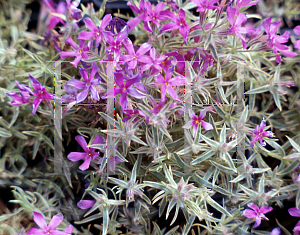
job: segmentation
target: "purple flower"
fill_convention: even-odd
[[[205,71],[209,71],[211,66],[213,66],[214,59],[212,55],[208,54],[206,50],[203,49],[199,50],[205,53],[203,55],[201,52],[200,56],[202,60],[201,59],[200,66],[202,65],[200,72],[203,74]]]
[[[271,231],[270,235],[280,235],[281,233],[280,228],[278,227],[276,228],[275,228]]]
[[[159,102],[158,104],[154,99],[150,101],[152,101],[152,105],[155,107],[151,110],[150,109],[150,113],[154,114],[158,114],[160,111],[165,105],[165,101],[167,100],[162,98]]]
[[[146,30],[152,33],[152,30],[149,23],[150,19],[149,14],[151,14],[152,10],[152,7],[150,2],[146,2],[143,0],[141,0],[140,5],[139,3],[139,8],[132,4],[131,4],[128,0],[127,5],[131,7],[132,11],[140,15],[130,20],[127,22],[127,26],[128,24],[130,32],[132,30],[142,21],[144,22],[144,30]]]
[[[62,98],[62,102],[65,103],[69,103],[75,101],[76,101],[77,93],[78,89],[74,87],[70,86],[66,84],[63,85],[63,90],[67,93],[68,93],[67,95],[63,95]]]
[[[83,210],[93,207],[96,202],[97,201],[91,200],[80,200],[77,204],[78,207]]]
[[[106,42],[111,45],[109,46],[111,47],[107,47],[107,49],[109,52],[110,53],[114,53],[114,58],[118,57],[119,55],[120,49],[122,45],[123,40],[128,37],[129,29],[128,30],[128,25],[127,25],[116,35],[116,39],[114,41],[114,34],[108,31],[104,31],[103,34],[104,37]]]
[[[123,109],[123,113],[128,117],[125,117],[121,120],[124,122],[126,122],[130,120],[131,118],[137,114],[138,114],[139,117],[147,117],[145,113],[140,110],[125,109],[124,111]],[[138,121],[138,118],[135,118],[134,122]]]
[[[296,35],[300,35],[300,25],[299,25],[295,27],[293,31],[294,31]],[[300,40],[298,40],[294,43],[294,47],[298,49],[300,49]]]
[[[253,26],[241,27],[242,24],[247,21],[247,18],[245,14],[243,13],[238,13],[238,11],[233,7],[228,7],[227,9],[227,13],[228,21],[230,22],[231,26],[230,30],[229,28],[229,33],[231,33],[235,32],[237,36],[241,39],[243,45],[243,49],[247,49],[247,45],[244,36],[240,35],[250,33],[255,31],[255,29]],[[237,14],[237,17],[235,21],[235,18],[235,14]]]
[[[92,148],[88,148],[87,145],[86,140],[81,136],[79,135],[75,137],[76,141],[78,142],[85,152],[72,152],[68,154],[67,158],[71,161],[73,162],[85,159],[83,164],[78,168],[83,171],[84,171],[89,168],[90,163],[92,159],[94,159],[99,156],[99,153],[94,151],[97,149]],[[103,141],[101,135],[99,135],[94,139],[93,144],[102,144]]]
[[[66,235],[66,233],[62,231],[58,231],[54,229],[63,221],[63,216],[62,214],[58,214],[54,216],[53,217],[49,223],[48,227],[47,224],[42,214],[41,214],[37,212],[33,211],[33,219],[35,222],[41,229],[33,228],[32,228],[28,231],[27,235]]]
[[[253,0],[237,0],[237,2],[235,8],[238,9],[242,7],[246,7],[255,5],[261,1],[262,0],[259,0],[251,2]]]
[[[171,7],[173,11],[177,11],[179,7],[178,6],[174,0],[166,0],[166,3]]]
[[[300,217],[300,209],[299,209],[295,207],[288,209],[289,214],[294,217]]]
[[[88,40],[93,38],[96,37],[96,40],[97,46],[99,45],[102,39],[104,29],[106,28],[112,19],[112,18],[111,14],[106,14],[101,23],[100,27],[97,28],[91,18],[86,18],[82,21],[84,21],[86,26],[91,30],[91,32],[85,31],[83,31],[79,34],[78,39],[79,40]]]
[[[121,55],[120,57],[123,62],[128,62],[128,69],[135,69],[138,61],[146,64],[152,62],[152,59],[148,56],[143,55],[148,52],[151,48],[151,44],[147,43],[143,43],[137,51],[135,52],[133,45],[130,39],[128,38],[126,38],[123,43],[124,46],[128,53],[128,55]]]
[[[21,96],[18,95],[17,92],[13,92],[5,93],[9,96],[15,100],[11,101],[11,105],[20,105],[28,103],[28,102],[30,98],[30,94],[34,95],[33,94],[32,90],[27,86],[23,84],[19,84],[17,80],[15,80],[16,83],[20,92],[20,94]]]
[[[49,105],[49,100],[54,100],[55,96],[56,95],[47,92],[45,87],[41,85],[41,83],[36,80],[33,76],[29,74],[29,77],[32,85],[35,91],[33,94],[33,96],[36,96],[33,101],[32,108],[33,106],[32,115],[34,115],[35,114],[42,100],[44,99],[45,103]]]
[[[91,98],[97,100],[97,101],[100,100],[98,92],[95,86],[100,85],[99,80],[97,79],[94,80],[95,75],[99,69],[96,64],[95,61],[92,66],[92,69],[89,76],[87,70],[80,68],[79,72],[84,79],[84,81],[80,81],[75,79],[71,79],[71,80],[67,82],[67,84],[74,87],[78,89],[83,89],[84,87],[84,90],[79,93],[76,98],[77,98],[77,102],[79,103],[85,100],[87,96],[89,91],[91,92]]]
[[[79,20],[82,18],[81,10],[77,8],[79,5],[81,0],[75,0],[71,2],[71,0],[66,0],[67,6],[67,10],[69,15],[74,19],[78,21]]]
[[[160,84],[162,84],[161,91],[161,97],[164,101],[166,98],[166,91],[167,89],[171,97],[175,100],[180,101],[179,97],[178,96],[172,86],[181,86],[185,85],[185,79],[183,76],[179,75],[175,77],[171,78],[174,70],[174,66],[171,66],[166,72],[164,77],[160,74],[156,75],[156,82]]]
[[[148,63],[141,66],[141,71],[145,71],[151,69],[149,68],[153,67],[152,70],[151,75],[153,75],[157,73],[162,71],[161,63],[168,57],[165,55],[158,55],[158,57],[156,57],[156,49],[154,48],[152,48],[149,53],[150,57],[152,60],[152,61]]]
[[[43,0],[43,1],[51,12],[52,13],[58,14],[62,14],[64,15],[67,9],[66,6],[65,2],[59,2],[56,7],[56,10],[53,9],[54,5],[53,1],[49,0]],[[52,14],[49,20],[48,26],[48,30],[50,31],[59,23],[66,24],[66,22],[61,18],[57,16],[53,15]]]
[[[187,36],[190,30],[188,25],[185,21],[185,19],[186,15],[184,10],[182,9],[181,8],[178,12],[178,19],[173,12],[168,12],[168,18],[172,20],[175,23],[167,23],[161,28],[160,33],[161,33],[177,29],[179,29],[180,34],[182,35],[184,40],[185,44],[187,44]]]
[[[62,51],[60,52],[60,56],[62,59],[66,57],[72,57],[76,56],[75,60],[69,64],[75,65],[74,66],[76,69],[80,60],[83,59],[89,59],[88,55],[85,53],[89,51],[92,43],[92,41],[89,41],[87,45],[85,45],[85,40],[79,40],[79,45],[78,45],[73,41],[71,37],[68,37],[65,41],[65,43],[67,43],[71,45],[75,50],[76,51]]]
[[[102,97],[103,99],[107,98],[111,98],[118,94],[121,94],[120,99],[120,103],[123,111],[124,110],[127,108],[127,102],[128,104],[127,98],[127,94],[129,94],[134,97],[138,99],[144,98],[147,96],[144,94],[139,92],[139,91],[132,87],[131,86],[136,83],[139,83],[141,79],[141,76],[138,76],[135,78],[127,80],[125,84],[124,83],[124,75],[121,73],[115,73],[115,80],[116,84],[120,87],[116,88],[116,87],[109,89],[106,95]]]
[[[213,9],[218,9],[219,11],[220,7],[219,6],[215,6],[213,5],[219,1],[220,0],[192,0],[192,2],[194,2],[198,7],[197,12],[205,12],[206,10]]]
[[[293,230],[294,234],[295,235],[299,235],[300,231],[300,221],[298,221]]]
[[[122,28],[122,24],[124,26],[128,24],[123,20],[119,18],[113,18],[108,25],[105,30],[107,30],[114,34],[115,32],[115,28],[118,34],[121,30]]]
[[[257,228],[261,223],[261,219],[268,220],[268,218],[264,215],[274,209],[272,207],[264,206],[263,206],[260,208],[256,205],[254,203],[250,203],[249,205],[248,203],[248,207],[249,207],[253,210],[247,209],[245,209],[242,214],[242,216],[244,216],[248,218],[253,219],[255,218],[255,223],[253,227],[253,228]]]
[[[168,20],[168,15],[170,11],[168,10],[164,10],[165,4],[164,2],[159,2],[156,6],[154,10],[155,11],[149,11],[148,14],[150,21],[157,26],[158,29],[160,26],[159,19],[160,21],[164,21]]]
[[[263,26],[268,36],[268,45],[273,48],[273,53],[276,54],[276,62],[278,63],[282,62],[282,60],[281,55],[278,54],[278,50],[280,52],[284,55],[288,57],[293,57],[298,55],[297,53],[289,51],[289,47],[286,45],[282,44],[288,42],[290,36],[290,32],[286,31],[281,37],[276,34],[277,30],[281,23],[281,21],[277,21],[271,24],[272,18],[273,17],[270,17],[263,21]]]
[[[264,129],[266,126],[266,121],[264,120],[262,120],[260,126],[257,125],[254,131],[252,131],[252,136],[254,137],[252,141],[251,140],[250,145],[253,149],[254,145],[254,143],[258,140],[260,140],[260,143],[263,147],[267,145],[266,144],[263,140],[263,137],[273,137],[273,135],[272,131],[264,131]]]
[[[67,235],[71,235],[73,231],[74,228],[73,225],[71,225],[71,224],[67,226],[64,231]]]
[[[199,123],[201,127],[203,127],[206,131],[208,130],[212,130],[213,128],[213,127],[210,123],[203,121],[203,120],[206,115],[207,110],[205,109],[203,110],[201,110],[199,116],[196,115],[193,110],[191,110],[192,118],[193,119],[189,121],[182,127],[185,128],[189,128],[193,127],[193,134],[196,135],[196,133]]]

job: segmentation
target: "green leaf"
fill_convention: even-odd
[[[268,84],[266,85],[264,85],[257,88],[251,90],[245,93],[246,94],[254,94],[261,93],[269,91],[270,87],[270,85]]]
[[[209,204],[217,210],[221,212],[222,214],[226,214],[228,216],[232,216],[227,210],[216,202],[209,196],[208,195],[205,199],[208,204]]]
[[[212,140],[201,134],[201,138],[209,145],[215,149],[218,149],[219,147],[219,143],[213,140]]]
[[[300,153],[300,145],[299,145],[291,138],[287,136],[286,136],[291,144],[294,148],[296,151]]]
[[[273,95],[276,106],[278,107],[281,112],[282,110],[282,108],[280,100],[279,94],[274,88],[273,93]]]
[[[240,188],[249,196],[253,198],[255,198],[257,196],[257,192],[253,191],[254,190],[249,189],[244,186],[240,184],[239,183]]]
[[[120,127],[118,123],[112,118],[106,114],[102,112],[98,112],[107,122],[114,126],[118,129],[120,129]]]
[[[199,157],[193,160],[193,161],[189,164],[194,165],[206,160],[212,156],[216,153],[214,150],[209,150],[211,151],[206,152]]]
[[[6,138],[8,138],[12,136],[11,132],[5,129],[0,127],[0,136]]]

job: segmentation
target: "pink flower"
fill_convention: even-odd
[[[33,219],[35,222],[41,229],[33,228],[32,228],[28,231],[27,235],[67,235],[67,233],[66,232],[54,230],[63,220],[63,216],[62,214],[58,214],[54,216],[53,217],[49,223],[48,227],[46,223],[46,222],[42,214],[41,214],[37,212],[33,211]]]
[[[103,31],[103,35],[105,39],[106,42],[110,45],[107,49],[109,53],[114,53],[114,59],[120,55],[120,52],[119,54],[122,44],[123,40],[127,38],[128,37],[129,29],[127,24],[116,36],[116,39],[114,39],[114,35],[112,32],[108,31]]]
[[[74,228],[73,225],[72,226],[71,224],[67,226],[64,231],[66,234],[67,235],[71,235],[73,231]]]
[[[161,72],[162,68],[160,64],[168,57],[164,55],[158,55],[157,57],[156,49],[154,48],[152,48],[149,53],[150,54],[151,62],[143,65],[141,67],[141,71],[145,71],[151,69],[149,68],[153,67],[152,70],[151,75],[153,75],[159,72]]]
[[[146,2],[143,0],[141,0],[139,6],[139,8],[132,4],[131,4],[128,0],[127,5],[131,7],[132,11],[139,15],[138,16],[134,18],[129,20],[127,23],[128,26],[130,31],[133,30],[142,20],[144,23],[144,30],[146,30],[152,33],[152,30],[149,23],[150,19],[149,15],[152,11],[152,7],[150,2]]]
[[[20,93],[21,96],[18,95],[17,92],[10,92],[5,94],[9,96],[14,99],[11,101],[11,105],[20,105],[28,103],[28,102],[30,98],[30,94],[34,94],[33,93],[29,87],[23,84],[19,84],[17,80],[15,80],[16,83],[19,89]]]
[[[261,223],[261,219],[268,220],[268,218],[264,215],[274,209],[272,207],[264,206],[263,206],[260,208],[256,205],[254,203],[250,203],[249,205],[248,203],[248,207],[249,207],[253,210],[247,209],[245,209],[242,214],[242,216],[244,216],[248,218],[253,219],[255,218],[255,223],[253,227],[253,228],[257,228]]]
[[[160,26],[159,20],[162,21],[166,21],[168,18],[169,10],[164,10],[165,4],[164,2],[159,2],[156,6],[153,12],[151,7],[151,9],[148,13],[149,20],[159,28]]]
[[[179,75],[172,78],[171,79],[174,70],[174,66],[172,66],[166,71],[165,76],[161,76],[163,75],[161,74],[156,75],[156,82],[160,84],[162,84],[161,91],[161,96],[162,100],[165,100],[166,98],[166,91],[168,90],[169,93],[172,98],[178,101],[180,101],[179,97],[178,96],[172,86],[181,86],[185,85],[185,79],[183,76]]]
[[[218,6],[214,6],[215,3],[219,2],[219,0],[192,0],[192,2],[194,2],[198,7],[197,12],[205,12],[206,10],[213,9],[218,9],[219,11],[220,7]]]
[[[298,221],[293,230],[294,234],[295,235],[299,235],[300,231],[300,221]]]
[[[241,27],[242,24],[247,21],[247,18],[245,14],[243,13],[238,13],[238,11],[233,7],[228,7],[227,9],[227,13],[228,21],[230,22],[231,26],[230,30],[229,28],[229,33],[231,33],[235,32],[237,36],[241,39],[243,45],[243,49],[247,49],[247,45],[244,36],[241,35],[244,34],[250,33],[255,31],[255,29],[253,26]],[[237,14],[237,17],[235,21],[235,18],[235,14]]]
[[[193,134],[196,135],[196,132],[199,124],[206,130],[212,130],[213,128],[213,127],[210,123],[203,121],[203,120],[206,115],[206,109],[202,110],[201,109],[199,116],[196,115],[193,110],[191,110],[192,118],[193,119],[189,121],[182,127],[185,128],[189,128],[193,127]]]
[[[235,7],[237,10],[242,7],[246,7],[255,5],[261,1],[262,0],[259,0],[251,2],[253,0],[237,0],[236,6]]]
[[[47,92],[45,87],[41,85],[41,83],[36,80],[33,76],[29,74],[30,81],[35,91],[33,94],[33,96],[36,96],[34,100],[33,101],[32,108],[33,106],[32,115],[34,115],[35,114],[42,100],[44,99],[45,103],[49,105],[49,100],[54,100],[55,96],[56,95]]]
[[[137,113],[139,117],[147,117],[145,113],[143,111],[139,110],[126,109],[122,112],[128,117],[124,117],[122,120],[123,122],[127,122],[128,121],[134,116],[135,116]],[[135,118],[134,122],[139,120],[138,119],[138,118]]]
[[[186,15],[185,11],[182,9],[181,8],[178,12],[178,18],[176,17],[174,13],[170,12],[167,13],[168,18],[172,20],[174,22],[168,23],[167,23],[160,29],[160,33],[161,33],[174,30],[177,29],[179,29],[180,34],[182,35],[184,40],[185,44],[187,44],[187,36],[190,30],[188,25],[185,21]]]
[[[300,209],[299,209],[295,207],[293,208],[288,209],[289,214],[294,217],[300,217]]]
[[[264,129],[266,126],[266,121],[264,120],[262,120],[260,126],[257,125],[254,131],[252,131],[253,139],[250,143],[250,145],[253,149],[254,145],[254,143],[258,140],[260,140],[260,143],[263,147],[267,145],[266,144],[263,140],[263,137],[273,137],[273,135],[272,131],[264,131]]]
[[[74,87],[78,89],[83,89],[84,87],[84,90],[79,93],[76,97],[77,98],[77,102],[79,103],[85,100],[87,96],[89,91],[91,92],[91,98],[97,100],[101,99],[99,97],[99,95],[97,89],[94,87],[100,85],[99,80],[97,79],[94,80],[94,78],[99,69],[94,61],[89,77],[87,70],[80,68],[79,72],[83,78],[84,80],[85,81],[80,81],[75,79],[71,79],[71,80],[67,82],[67,84]]]
[[[299,25],[295,27],[293,31],[294,31],[296,35],[300,35],[300,25]],[[300,40],[298,40],[294,43],[294,47],[298,49],[300,49]]]
[[[114,87],[108,90],[108,91],[106,95],[102,97],[102,99],[111,98],[117,95],[117,94],[121,94],[120,98],[120,102],[122,110],[125,110],[127,107],[127,102],[128,104],[127,98],[127,94],[129,94],[134,97],[138,99],[144,98],[147,96],[146,95],[140,92],[135,88],[132,87],[133,84],[138,83],[140,82],[141,78],[141,76],[136,76],[135,78],[127,80],[125,84],[124,83],[124,75],[121,73],[115,73],[115,80],[116,84],[120,87]]]
[[[83,163],[79,168],[80,170],[84,171],[89,168],[90,163],[92,159],[94,159],[99,156],[99,153],[94,151],[97,150],[93,148],[89,148],[88,149],[86,140],[81,136],[79,135],[75,137],[76,141],[78,142],[85,152],[72,152],[68,154],[67,158],[71,161],[73,162],[85,159]],[[99,135],[94,139],[93,144],[102,144],[103,141],[101,135]]]
[[[128,64],[128,69],[135,69],[137,65],[137,62],[141,62],[146,64],[152,62],[152,60],[149,56],[143,55],[146,53],[151,49],[151,44],[147,43],[143,43],[137,51],[135,52],[133,45],[130,39],[128,38],[126,38],[123,43],[123,44],[125,48],[128,53],[127,55],[122,55],[120,56],[121,60],[123,60],[124,64],[126,61]]]
[[[83,210],[93,207],[96,202],[97,201],[91,200],[80,200],[77,204],[78,207]]]
[[[67,93],[69,94],[67,94],[62,96],[62,102],[65,103],[69,103],[75,101],[76,101],[77,93],[77,91],[78,89],[74,87],[70,86],[66,84],[63,85],[63,90]]]
[[[110,14],[106,14],[101,23],[100,27],[97,28],[91,18],[86,18],[82,21],[84,21],[86,26],[91,30],[91,32],[85,31],[80,32],[79,37],[78,35],[78,40],[88,40],[93,38],[96,37],[96,40],[97,46],[99,45],[102,39],[103,33],[103,32],[105,29],[109,24],[112,19],[112,17]]]
[[[268,36],[268,45],[273,48],[273,53],[276,54],[276,62],[278,63],[282,62],[281,54],[279,56],[278,51],[282,53],[284,55],[288,57],[294,57],[298,55],[297,53],[289,51],[289,46],[285,45],[282,44],[288,42],[290,36],[290,32],[286,31],[282,36],[278,36],[276,33],[278,28],[280,25],[281,21],[277,21],[271,24],[272,18],[273,17],[270,17],[263,21],[263,26]]]
[[[54,10],[54,4],[52,0],[43,0],[43,1],[51,12],[51,13],[60,14],[64,15],[67,9],[65,2],[59,2],[56,7],[56,10]],[[66,24],[66,22],[64,20],[57,16],[53,15],[52,14],[49,20],[48,26],[48,30],[50,31],[59,23]]]
[[[80,0],[76,0],[72,1],[70,0],[66,0],[68,14],[74,19],[78,21],[79,20],[82,18],[81,10],[76,8],[79,6]]]
[[[87,45],[85,45],[85,40],[79,40],[79,45],[78,45],[73,41],[71,37],[68,37],[65,41],[65,43],[67,43],[71,45],[75,50],[76,51],[61,51],[60,56],[62,59],[66,57],[72,57],[76,56],[75,60],[69,64],[72,64],[76,69],[78,64],[81,59],[89,59],[88,55],[85,53],[89,51],[92,43],[92,41],[89,41]]]
[[[280,228],[278,227],[276,228],[275,228],[271,231],[270,235],[280,235],[281,233]]]

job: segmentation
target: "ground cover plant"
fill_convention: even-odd
[[[3,0],[0,4],[0,187],[0,234],[28,235],[45,234],[59,235],[76,234],[259,234],[299,234],[300,230],[300,161],[300,66],[300,26],[299,21],[300,5],[297,1],[237,0],[176,0],[156,1],[135,0],[125,1],[129,10],[113,10],[106,8],[110,2],[94,1],[95,5],[86,1],[74,0],[59,1]],[[33,6],[39,6],[38,14],[32,14]]]

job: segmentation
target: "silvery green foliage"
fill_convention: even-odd
[[[29,85],[28,74],[33,75],[50,92],[54,92],[54,61],[60,58],[50,41],[42,45],[45,35],[41,26],[35,32],[27,31],[30,13],[25,7],[30,0],[12,0],[0,2],[0,154],[0,187],[11,187],[14,199],[9,202],[19,206],[10,212],[6,207],[5,214],[0,216],[0,234],[25,234],[32,225],[32,210],[42,213],[48,223],[54,214],[63,213],[65,218],[58,229],[62,231],[71,222],[84,225],[101,220],[95,227],[105,234],[120,234],[123,225],[129,233],[150,234],[246,234],[250,232],[258,234],[268,234],[264,231],[254,230],[249,222],[241,215],[248,203],[253,202],[260,206],[266,205],[283,207],[283,200],[294,198],[296,207],[300,207],[300,184],[297,180],[300,155],[300,92],[287,88],[290,81],[299,87],[300,57],[284,58],[284,63],[277,65],[271,51],[266,52],[259,39],[248,41],[248,52],[241,50],[241,43],[235,37],[226,35],[227,18],[213,12],[204,20],[219,26],[211,30],[192,30],[188,37],[200,37],[200,43],[195,46],[202,47],[213,56],[214,62],[209,70],[199,76],[189,62],[186,76],[193,83],[192,108],[197,114],[208,103],[213,105],[213,109],[204,119],[213,126],[213,130],[207,131],[199,127],[195,135],[188,129],[185,133],[182,127],[186,122],[177,112],[185,106],[178,104],[173,108],[171,101],[157,114],[148,112],[151,106],[144,98],[133,104],[149,116],[149,123],[136,115],[125,123],[118,112],[115,119],[105,114],[105,108],[100,106],[64,106],[61,130],[55,126],[53,118],[54,108],[41,105],[33,117],[29,105],[11,106],[5,93],[17,91],[14,80]],[[104,137],[116,138],[114,143],[120,142],[115,154],[125,162],[118,164],[114,173],[107,176],[104,171],[107,162],[92,161],[90,170],[83,174],[89,185],[80,182],[82,174],[78,169],[77,163],[68,162],[66,151],[62,160],[63,173],[54,174],[54,132],[59,133],[66,147],[78,133],[91,139],[100,134]],[[157,51],[189,50],[195,45],[182,46],[182,35],[167,33],[149,37],[141,24],[130,34],[135,35],[137,46],[149,40]],[[279,5],[279,1],[273,2],[261,1],[258,6],[263,18],[271,15],[277,20],[283,18],[290,24],[294,16],[299,14],[294,1],[284,1],[284,7]],[[275,133],[276,138],[265,139],[268,147],[263,147],[258,143],[250,147],[251,133],[259,123],[254,123],[253,118],[267,119],[267,128]],[[238,112],[233,103],[237,103],[237,65],[243,66],[245,94],[242,111]],[[75,192],[85,188],[82,199],[87,195],[93,197],[96,202],[88,212],[77,207]],[[97,12],[92,5],[81,6],[82,15],[89,15],[98,26],[104,13],[105,2]],[[186,11],[187,23],[198,22],[199,18],[189,11],[197,6],[191,1],[176,0],[177,5]],[[154,222],[155,215],[175,225],[180,211],[185,217],[184,226],[176,226],[168,231]],[[62,27],[61,49],[66,38],[71,34],[78,35],[80,30],[72,30],[73,19]],[[78,71],[71,66],[62,66],[63,83],[78,75]],[[104,46],[96,53],[92,51],[88,63],[100,60],[105,54]],[[142,81],[155,95],[155,77],[150,75]],[[106,150],[108,142],[96,146],[88,145],[104,153],[103,159],[112,154]],[[73,230],[73,234],[92,234],[88,226]],[[101,77],[107,81],[106,64],[99,64]],[[278,159],[278,165],[270,167],[266,162],[267,158]],[[240,147],[243,142],[250,153],[246,156]],[[224,202],[215,201],[216,195],[222,194]],[[220,218],[207,208],[212,208],[222,214]],[[116,129],[106,130],[105,123],[113,125]],[[114,14],[117,18],[130,19],[126,15]],[[46,24],[42,14],[39,20],[40,25]],[[192,55],[191,61],[196,61],[200,55]],[[251,14],[252,18],[261,19],[261,15]],[[140,1],[132,0],[132,4],[139,6]],[[284,233],[289,234],[282,225],[278,224]],[[257,108],[256,100],[260,102],[261,110]],[[239,10],[247,14],[247,7]],[[108,87],[101,83],[103,91]],[[185,91],[178,89],[182,97]],[[167,4],[165,9],[172,9]]]

